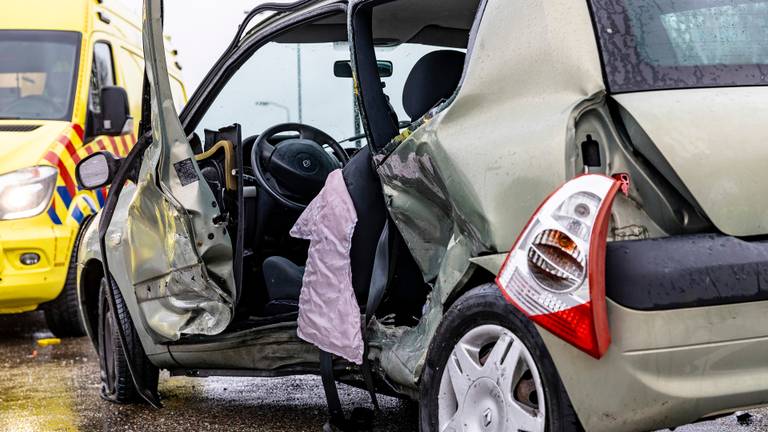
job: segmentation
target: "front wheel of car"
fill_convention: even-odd
[[[489,431],[566,432],[583,430],[574,411],[550,356],[532,323],[505,300],[495,285],[489,284],[471,290],[454,303],[444,316],[429,350],[420,388],[420,428],[421,432],[466,431]]]
[[[127,345],[136,366],[144,375],[147,379],[151,392],[156,393],[159,376],[159,369],[151,363],[144,351],[129,315],[124,301],[120,293],[116,293],[116,309],[112,308],[109,299],[109,287],[104,277],[100,282],[99,302],[98,329],[98,350],[100,359],[101,379],[101,397],[109,401],[119,403],[133,403],[143,400],[136,390],[122,343],[118,331],[118,324],[126,331]]]

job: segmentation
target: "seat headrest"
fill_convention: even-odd
[[[465,61],[465,54],[461,52],[452,50],[442,50],[429,53],[424,56],[415,64],[406,81],[403,92],[403,106],[411,121],[415,121],[425,114],[441,100],[451,97],[460,83]]]

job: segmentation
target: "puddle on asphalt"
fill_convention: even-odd
[[[204,431],[243,430],[313,432],[319,431],[326,419],[326,408],[320,378],[308,376],[275,379],[222,377],[206,378],[168,377],[167,373],[161,373],[160,392],[165,408],[158,410],[146,405],[117,405],[101,400],[99,396],[100,379],[96,354],[87,338],[63,339],[60,344],[38,347],[35,340],[51,336],[40,332],[46,325],[41,313],[10,317],[0,315],[0,431],[53,431],[58,432],[81,431],[141,431],[150,430],[154,432],[188,430]],[[384,413],[376,422],[382,426],[376,431],[403,432],[415,430],[416,414],[412,406],[391,398],[381,398]],[[369,406],[369,399],[364,391],[340,386],[341,397],[348,406]]]
[[[76,388],[83,387],[81,380],[91,378],[81,376],[76,372],[81,368],[75,367],[75,362],[88,363],[88,358],[73,354],[73,346],[81,344],[77,341],[66,341],[61,344],[41,347],[35,342],[42,335],[20,333],[9,336],[6,331],[1,340],[0,361],[2,368],[2,379],[0,379],[0,430],[27,431],[79,431],[77,410],[74,398],[77,396]],[[7,321],[8,317],[4,317],[3,321]]]

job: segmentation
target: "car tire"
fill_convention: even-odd
[[[447,425],[453,425],[456,431],[467,430],[500,431],[521,430],[556,432],[584,431],[580,423],[548,352],[533,324],[513,306],[508,303],[494,284],[487,284],[471,290],[456,301],[446,313],[430,346],[420,386],[420,432],[437,432],[450,429]]]
[[[77,255],[81,236],[79,234],[72,250],[64,286],[57,298],[47,303],[42,307],[49,330],[56,336],[61,338],[66,337],[81,337],[86,335],[85,326],[81,317],[77,289]]]
[[[109,401],[124,404],[144,401],[136,390],[117,327],[119,324],[126,332],[128,349],[138,368],[148,380],[149,390],[156,394],[159,376],[159,369],[151,363],[144,351],[129,315],[124,301],[120,293],[116,292],[116,310],[112,309],[109,299],[109,287],[104,277],[100,283],[97,346],[99,353],[101,373],[101,397]]]

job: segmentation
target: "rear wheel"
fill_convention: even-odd
[[[558,432],[582,430],[547,350],[531,322],[505,301],[495,285],[490,284],[472,290],[459,299],[447,312],[438,330],[430,349],[422,379],[420,403],[420,424],[422,432],[465,431],[499,431]]]
[[[118,324],[125,329],[129,349],[138,369],[148,378],[149,390],[156,393],[159,375],[159,369],[152,364],[145,353],[131,321],[122,296],[118,292],[116,296],[117,309],[113,311],[109,301],[109,287],[103,277],[100,286],[97,348],[99,352],[101,372],[101,394],[104,399],[118,403],[130,403],[139,402],[143,400],[136,390],[125,353],[118,332]]]

